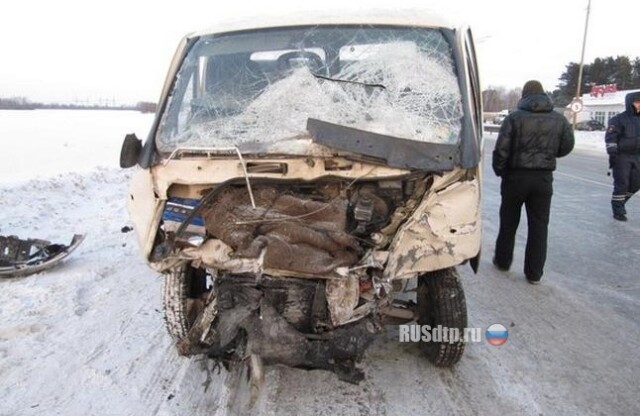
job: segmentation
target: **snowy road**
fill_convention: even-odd
[[[562,415],[639,414],[640,329],[637,317],[640,301],[640,284],[637,270],[640,265],[640,199],[630,201],[628,224],[613,222],[609,210],[610,185],[604,157],[578,152],[562,160],[555,177],[548,262],[542,286],[528,286],[521,271],[525,226],[520,228],[513,271],[500,274],[490,263],[498,223],[499,187],[489,165],[485,164],[484,213],[484,252],[478,276],[467,266],[461,268],[469,310],[469,326],[484,328],[500,322],[509,328],[509,342],[498,348],[487,343],[469,344],[461,362],[452,370],[437,369],[421,357],[415,345],[400,344],[393,326],[368,352],[363,365],[368,377],[358,387],[340,382],[331,373],[270,367],[266,380],[268,386],[257,404],[256,415],[416,415],[420,414],[485,415],[497,414]],[[127,173],[105,168],[86,173],[65,174],[51,179],[0,185],[0,232],[67,240],[75,232],[88,232],[87,241],[59,268],[24,279],[0,280],[0,415],[225,415],[229,392],[225,384],[226,374],[217,374],[206,361],[177,357],[165,333],[160,310],[160,280],[140,260],[133,233],[122,233],[121,228],[129,223],[124,209]],[[493,144],[489,139],[484,152],[488,158]]]

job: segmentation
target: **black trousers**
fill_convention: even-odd
[[[626,210],[625,205],[629,198],[640,189],[640,155],[620,154],[617,155],[615,164],[612,169],[614,182],[614,186],[611,203],[612,203],[613,214],[626,215]]]
[[[502,178],[501,189],[500,226],[496,244],[494,260],[500,267],[509,268],[512,263],[516,232],[520,221],[522,206],[526,208],[528,232],[525,254],[524,272],[529,280],[539,280],[543,274],[544,265],[546,260],[548,228],[551,200],[553,192],[553,174],[548,171],[518,171],[508,173]]]

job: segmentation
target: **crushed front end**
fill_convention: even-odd
[[[393,293],[409,279],[476,259],[480,249],[480,215],[479,140],[470,126],[468,84],[459,77],[468,68],[460,63],[460,36],[449,29],[355,24],[301,26],[195,36],[186,40],[176,56],[156,123],[143,151],[142,164],[131,185],[129,208],[145,258],[165,277],[164,301],[166,324],[182,354],[205,354],[228,363],[250,361],[255,368],[264,363],[333,370],[343,381],[358,382],[363,375],[355,366],[389,317],[410,322],[417,317],[411,303],[395,303]]]

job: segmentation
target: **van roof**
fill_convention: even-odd
[[[223,21],[210,28],[189,34],[187,38],[212,34],[247,30],[271,28],[316,25],[370,24],[375,25],[392,25],[422,27],[431,27],[455,29],[456,25],[433,12],[423,9],[414,10],[373,10],[366,12],[352,10],[348,11],[337,11],[331,14],[327,11],[309,12],[302,14],[288,14],[277,16],[257,16],[236,20]]]

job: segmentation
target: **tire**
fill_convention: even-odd
[[[428,325],[432,328],[437,328],[439,324],[444,328],[457,328],[461,338],[467,325],[467,313],[464,293],[456,268],[449,268],[427,273],[418,277],[417,294],[417,301],[418,323],[422,325]],[[460,339],[453,343],[441,341],[437,342],[431,341],[422,343],[423,348],[429,360],[435,365],[441,367],[450,367],[456,364],[461,358],[466,344]]]
[[[202,303],[198,300],[206,290],[206,273],[200,269],[195,269],[187,264],[176,267],[164,274],[163,301],[163,306],[165,325],[170,336],[177,341],[186,337],[198,314]]]

